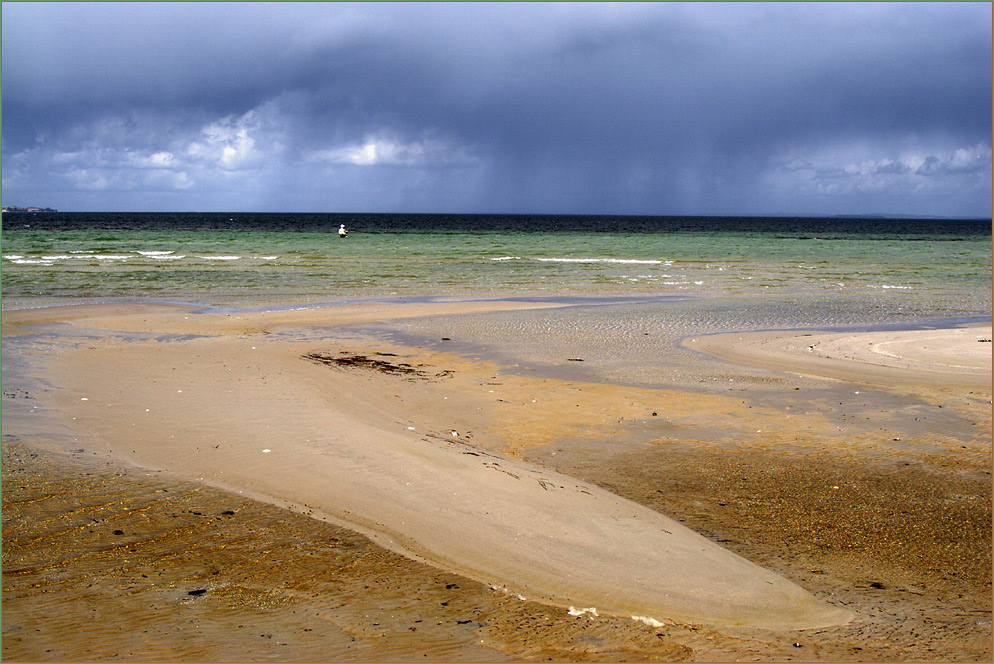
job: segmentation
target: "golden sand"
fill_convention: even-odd
[[[843,429],[823,410],[801,408],[803,397],[769,406],[732,396],[529,379],[456,356],[364,340],[286,341],[283,330],[462,311],[466,304],[376,306],[236,315],[196,315],[170,307],[4,311],[4,336],[43,322],[70,320],[81,333],[36,362],[55,389],[19,392],[5,380],[5,404],[30,398],[52,410],[65,428],[56,445],[22,408],[4,427],[4,657],[13,660],[108,659],[209,660],[255,658],[311,660],[650,659],[982,659],[990,654],[990,373],[945,360],[923,379],[921,354],[907,367],[890,356],[909,357],[925,337],[848,335],[770,351],[771,336],[721,346],[729,359],[817,376],[812,382],[866,380],[865,364],[887,368],[871,376],[974,424],[972,435],[933,436],[909,446],[907,429],[863,403],[860,415],[884,426]],[[156,637],[118,637],[89,610],[126,616],[121,625],[149,624]],[[84,329],[187,335],[153,340],[85,337]],[[844,377],[838,354],[865,343],[890,353],[840,359],[862,365]],[[929,332],[929,344],[983,344],[957,331]],[[307,546],[330,539],[351,541],[344,559],[338,546]],[[106,509],[129,528],[99,525]],[[80,477],[81,456],[99,465]],[[179,509],[167,492],[192,498]],[[33,478],[11,490],[18,473]],[[826,356],[812,364],[812,344]]]

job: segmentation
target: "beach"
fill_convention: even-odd
[[[446,3],[1,2],[5,96],[0,219],[0,663],[132,662],[994,662],[994,237],[990,82],[993,3]]]
[[[469,320],[564,320],[575,302],[451,298],[431,301],[342,303],[335,306],[213,310],[183,305],[127,302],[4,310],[4,657],[10,661],[111,660],[443,661],[570,660],[982,661],[991,655],[991,326],[923,330],[754,332],[686,336],[683,375],[699,379],[640,385],[611,378],[610,353],[564,343],[544,366],[529,366],[526,345],[506,337],[500,354],[477,352]],[[544,335],[543,354],[558,343]]]

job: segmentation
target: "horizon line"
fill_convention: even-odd
[[[359,211],[303,211],[195,210],[66,210],[33,206],[15,206],[18,210],[3,210],[7,214],[168,214],[264,214],[389,216],[398,215],[433,216],[506,216],[529,217],[605,217],[630,218],[634,217],[655,218],[736,218],[740,219],[763,218],[846,219],[931,220],[994,220],[994,213],[989,216],[956,216],[889,213],[841,214],[767,213],[706,214],[692,213],[612,213],[590,212],[575,213],[565,212],[385,212]],[[25,207],[34,208],[29,211]]]

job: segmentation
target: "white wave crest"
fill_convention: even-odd
[[[535,258],[534,260],[545,262],[578,263],[593,263],[626,264],[663,264],[663,260],[651,259],[629,259],[607,258]]]
[[[17,259],[11,259],[12,263],[24,265],[35,265],[50,266],[54,265],[54,261],[47,260],[43,259],[37,259],[19,258]]]

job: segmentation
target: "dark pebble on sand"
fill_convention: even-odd
[[[189,597],[190,596],[199,596],[203,595],[207,593],[207,589],[196,589],[188,592]]]
[[[113,533],[115,535],[124,535],[124,531],[123,530],[117,529],[118,530],[114,530]]]

